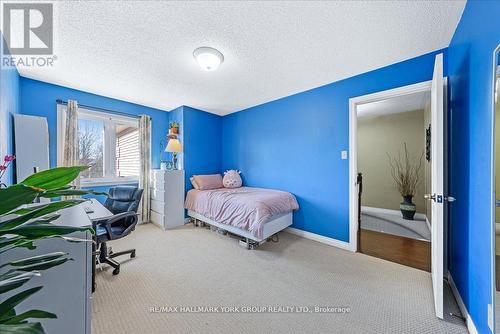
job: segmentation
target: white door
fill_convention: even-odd
[[[436,56],[435,61],[431,93],[431,194],[425,197],[432,202],[431,227],[431,264],[432,280],[436,317],[443,319],[443,289],[444,261],[443,257],[444,231],[443,225],[444,221],[444,202],[446,199],[443,192],[444,190],[444,110],[443,95],[444,91],[443,78],[443,56],[440,54]]]

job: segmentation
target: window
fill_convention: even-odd
[[[115,127],[116,135],[116,176],[121,177],[138,177],[140,169],[139,156],[139,132],[137,128],[132,126],[120,124]]]
[[[104,165],[103,161],[104,155],[104,121],[91,119],[80,118],[78,122],[79,158],[79,164],[90,166],[89,169],[81,173],[81,178],[101,178],[105,176],[104,171]]]
[[[81,186],[86,186],[138,182],[140,167],[139,135],[137,119],[78,108],[79,164],[91,166],[81,174]],[[65,106],[58,106],[58,141],[58,159],[62,159],[59,155],[63,151],[62,140]]]

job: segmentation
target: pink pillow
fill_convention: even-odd
[[[194,177],[192,177],[194,176],[190,177],[190,181],[194,189],[199,189],[199,188],[195,181],[194,182]]]
[[[199,191],[200,190],[209,190],[214,189],[223,188],[222,176],[219,174],[213,174],[211,175],[195,175],[193,176],[194,180],[198,186]]]

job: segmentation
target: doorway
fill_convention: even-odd
[[[358,250],[362,253],[430,272],[431,268],[431,231],[430,224],[431,204],[425,200],[424,195],[431,192],[430,144],[430,109],[431,97],[430,89],[419,91],[373,102],[358,104],[356,109],[357,117],[357,163],[359,190],[359,243]]]
[[[431,97],[430,110],[431,127],[430,132],[430,156],[431,178],[431,192],[424,195],[431,205],[430,223],[431,231],[431,273],[435,312],[437,317],[443,319],[444,313],[444,273],[446,254],[446,239],[445,208],[447,203],[456,200],[446,193],[447,189],[445,173],[446,169],[446,138],[445,87],[446,81],[443,75],[443,54],[438,54],[435,58],[433,77],[431,81],[411,85],[376,93],[349,99],[349,122],[350,126],[349,137],[349,167],[350,229],[349,233],[350,239],[350,249],[358,250],[361,241],[358,221],[362,209],[358,202],[358,198],[360,186],[357,181],[358,177],[358,159],[357,112],[358,106],[369,103],[381,101],[425,91],[430,92]]]

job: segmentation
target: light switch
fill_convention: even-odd
[[[341,151],[341,159],[343,160],[347,160],[348,158],[348,152],[346,150],[342,150],[344,151]]]

